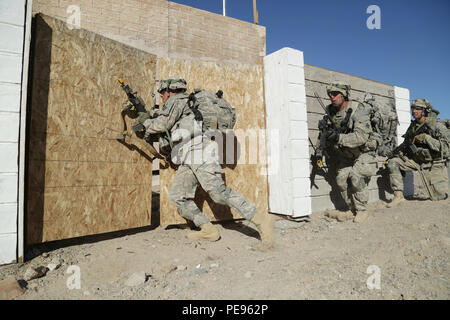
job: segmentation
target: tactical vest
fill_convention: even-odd
[[[172,96],[170,96],[159,113],[159,115],[169,115],[174,107],[182,107],[182,114],[178,121],[171,128],[167,128],[166,133],[161,134],[159,138],[160,149],[162,154],[168,154],[174,146],[184,140],[186,140],[202,133],[200,128],[198,127],[198,123],[195,119],[195,115],[189,107],[188,104],[189,94],[182,92]],[[178,103],[178,106],[174,105]]]
[[[411,159],[419,163],[424,163],[434,161],[446,160],[449,156],[448,139],[448,130],[440,123],[436,117],[428,117],[424,124],[418,124],[414,119],[404,136],[413,139],[417,134],[425,133],[431,136],[431,137],[440,141],[440,151],[435,151],[430,148],[425,141],[423,143],[417,142],[414,143],[419,151],[414,154],[408,149],[407,154]],[[424,127],[425,123],[427,125],[425,129]]]
[[[362,103],[358,101],[351,100],[348,105],[345,109],[334,113],[332,112],[330,113],[331,117],[335,124],[342,133],[351,133],[354,129],[354,125],[355,121],[354,116],[358,109],[365,107]],[[353,148],[347,147],[339,147],[336,143],[332,148],[346,158],[350,159],[354,159],[358,158],[360,154],[376,150],[379,142],[379,135],[372,130],[371,131],[368,140],[363,146]],[[349,120],[346,125],[344,119],[351,108],[351,114]],[[328,111],[332,110],[329,104]]]

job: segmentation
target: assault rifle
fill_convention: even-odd
[[[125,119],[125,115],[129,115],[130,112],[139,113],[143,112],[150,114],[150,118],[153,118],[157,116],[157,114],[154,110],[158,107],[155,102],[151,114],[145,109],[146,105],[142,98],[133,91],[128,84],[125,84],[123,79],[119,78],[118,80],[122,88],[125,92],[127,96],[129,103],[121,112],[121,114],[124,126],[123,131],[123,135],[118,136],[116,139],[120,142],[124,144],[128,144],[132,143],[135,145],[140,145],[140,142],[133,137],[128,133],[127,125]],[[156,151],[152,144],[155,141],[153,136],[145,133],[145,127],[140,122],[132,127],[133,131],[135,132],[136,136],[142,139],[146,142],[145,147],[152,154],[154,158],[165,159],[160,153]],[[155,97],[154,93],[152,96]]]
[[[413,135],[412,131],[407,131],[402,137],[404,138],[404,142],[394,149],[393,154],[389,159],[395,156],[399,156],[403,161],[407,161],[403,154],[408,154],[413,156],[419,152],[418,147],[414,143],[414,137],[420,134],[424,133],[432,135],[433,131],[429,124],[425,122]],[[416,167],[429,196],[433,200],[437,200],[433,193],[423,172],[420,164],[417,164]],[[387,163],[387,159],[386,161],[383,163]]]
[[[414,134],[410,131],[407,131],[402,137],[404,138],[404,142],[394,149],[393,154],[394,155],[399,155],[401,151],[401,153],[411,154],[413,155],[417,154],[418,150],[417,146],[414,143],[414,137],[418,135],[423,133],[431,135],[433,131],[430,126],[426,121]]]
[[[310,176],[310,180],[311,184],[310,187],[311,189],[313,185],[314,186],[318,189],[318,187],[315,183],[315,177],[318,171],[323,171],[324,175],[329,174],[324,169],[321,159],[317,158],[317,154],[319,153],[317,149],[314,145],[310,138],[308,137],[310,144],[314,151],[314,153],[311,157],[311,161],[313,165],[312,170]]]
[[[121,113],[123,117],[130,111],[134,111],[138,113],[142,112],[147,113],[147,111],[145,107],[146,105],[142,98],[136,94],[138,93],[137,92],[133,92],[129,85],[125,84],[123,79],[119,78],[118,80],[122,88],[125,92],[127,95],[128,99],[130,103],[123,109]],[[133,126],[133,130],[134,132],[145,131],[145,129],[143,125],[139,123]]]

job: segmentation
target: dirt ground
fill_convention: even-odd
[[[29,250],[28,256],[33,257],[21,265],[0,266],[0,280],[13,276],[18,280],[22,280],[28,267],[46,266],[52,262],[62,263],[59,268],[47,272],[45,276],[29,281],[20,281],[28,290],[16,299],[217,299],[395,299],[450,299],[449,247],[450,243],[449,227],[450,199],[438,202],[414,200],[407,201],[396,208],[385,208],[385,203],[380,201],[370,204],[370,216],[364,223],[338,222],[324,216],[323,212],[313,214],[307,219],[292,221],[277,217],[275,233],[276,246],[272,251],[265,253],[252,251],[251,246],[259,241],[258,234],[249,222],[242,220],[217,224],[221,234],[221,240],[212,243],[187,240],[185,236],[189,231],[181,228],[156,228],[110,238],[89,240],[81,243],[42,245]],[[130,284],[130,277],[138,275],[145,277],[139,282]],[[73,280],[75,275],[79,275],[79,290]],[[74,267],[80,273],[73,273]]]

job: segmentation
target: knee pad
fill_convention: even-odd
[[[364,190],[366,184],[365,181],[364,177],[359,175],[352,175],[351,178],[351,182],[353,189],[357,192]]]
[[[387,164],[387,167],[390,173],[391,173],[396,170],[399,166],[398,161],[397,163],[396,158],[393,158],[389,160]]]
[[[348,177],[343,178],[338,176],[337,178],[336,176],[336,183],[340,191],[343,192],[347,190],[347,185]]]

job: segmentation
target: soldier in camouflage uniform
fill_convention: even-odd
[[[367,188],[371,176],[375,175],[377,171],[377,164],[376,151],[378,143],[373,134],[370,117],[370,110],[361,103],[353,100],[349,100],[349,92],[351,88],[349,85],[336,83],[327,88],[327,93],[332,103],[327,106],[328,113],[339,130],[328,129],[320,134],[326,134],[327,144],[327,150],[329,155],[328,162],[334,161],[330,165],[336,168],[336,181],[341,195],[350,210],[338,213],[328,212],[327,215],[340,221],[353,220],[355,222],[362,222],[366,220],[368,216],[367,208],[368,198],[368,192]],[[347,114],[349,114],[348,122],[345,128],[343,128]]]
[[[449,155],[449,132],[445,125],[437,119],[438,111],[432,108],[428,100],[420,98],[413,101],[411,107],[413,119],[404,136],[405,140],[396,150],[395,157],[388,161],[388,167],[390,175],[390,183],[395,195],[394,199],[386,206],[393,207],[404,201],[403,192],[403,181],[401,172],[420,170],[424,178],[432,200],[438,200],[445,199],[448,195],[448,180],[445,162]],[[413,147],[411,148],[411,144],[416,146],[417,150]]]
[[[273,237],[274,219],[270,214],[258,212],[255,206],[235,191],[225,186],[222,176],[222,169],[218,159],[218,147],[216,142],[207,138],[202,134],[201,127],[195,119],[195,115],[187,103],[189,97],[186,91],[186,84],[185,79],[176,79],[169,79],[161,81],[159,92],[164,103],[163,107],[156,118],[150,119],[148,114],[142,113],[139,117],[139,122],[143,124],[147,134],[156,134],[168,132],[172,142],[172,160],[178,161],[179,166],[175,175],[170,192],[170,199],[176,206],[180,215],[194,223],[201,231],[188,234],[188,238],[216,241],[220,238],[218,229],[211,223],[209,218],[198,208],[194,201],[196,189],[199,185],[206,191],[214,202],[228,206],[236,210],[241,216],[255,224],[260,234],[262,243],[254,248],[258,250],[267,250],[273,245]]]

